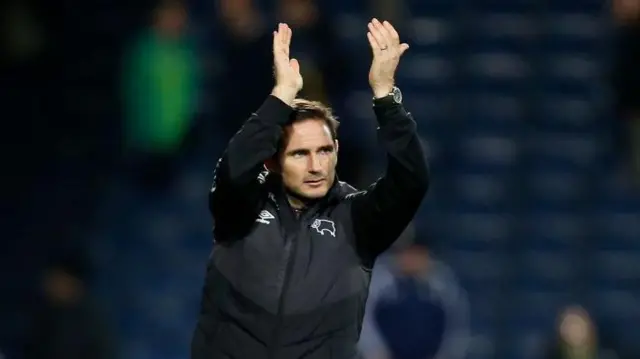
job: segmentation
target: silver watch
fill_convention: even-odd
[[[379,98],[374,98],[374,102],[388,102],[386,101],[392,102],[396,104],[401,104],[403,98],[402,93],[398,87],[394,86],[391,91],[387,96]]]

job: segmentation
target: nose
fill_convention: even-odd
[[[316,154],[312,154],[309,158],[310,163],[309,164],[309,172],[312,173],[320,173],[322,172],[322,168],[320,158]]]

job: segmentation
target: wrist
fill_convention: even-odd
[[[388,85],[390,86],[380,86],[373,88],[372,88],[374,96],[375,99],[379,99],[387,96],[392,93],[393,89],[393,85]]]
[[[277,86],[272,89],[271,95],[276,97],[286,104],[292,106],[298,92],[298,90],[294,88],[283,86]]]

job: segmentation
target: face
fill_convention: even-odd
[[[280,156],[279,160],[280,170],[285,187],[299,197],[306,199],[317,199],[325,196],[335,180],[335,171],[337,160],[338,143],[332,139],[331,132],[326,123],[320,119],[309,119],[293,123],[285,129],[285,147]]]
[[[55,269],[45,274],[44,283],[44,289],[45,293],[51,302],[56,303],[71,303],[79,297],[80,287],[81,285],[77,279],[61,270]]]
[[[185,9],[178,3],[165,5],[158,10],[158,17],[157,21],[159,26],[165,34],[173,36],[179,36],[183,29],[186,23],[186,14]]]
[[[409,275],[415,275],[423,273],[428,267],[429,263],[429,259],[427,251],[423,248],[416,246],[411,246],[398,253],[396,258],[399,268],[404,274]]]
[[[566,310],[561,317],[560,326],[560,334],[562,338],[568,345],[578,347],[586,345],[590,341],[592,327],[590,319],[587,313],[582,308],[572,307]]]

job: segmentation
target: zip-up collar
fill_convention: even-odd
[[[299,219],[303,219],[317,212],[321,209],[338,200],[344,195],[341,184],[336,174],[334,182],[325,196],[316,201],[310,206],[301,211]],[[289,212],[295,218],[294,210],[289,203],[285,190],[284,190],[281,176],[272,174],[268,176],[269,182],[269,186],[275,197],[273,199],[281,212]],[[284,209],[286,206],[287,210]]]

